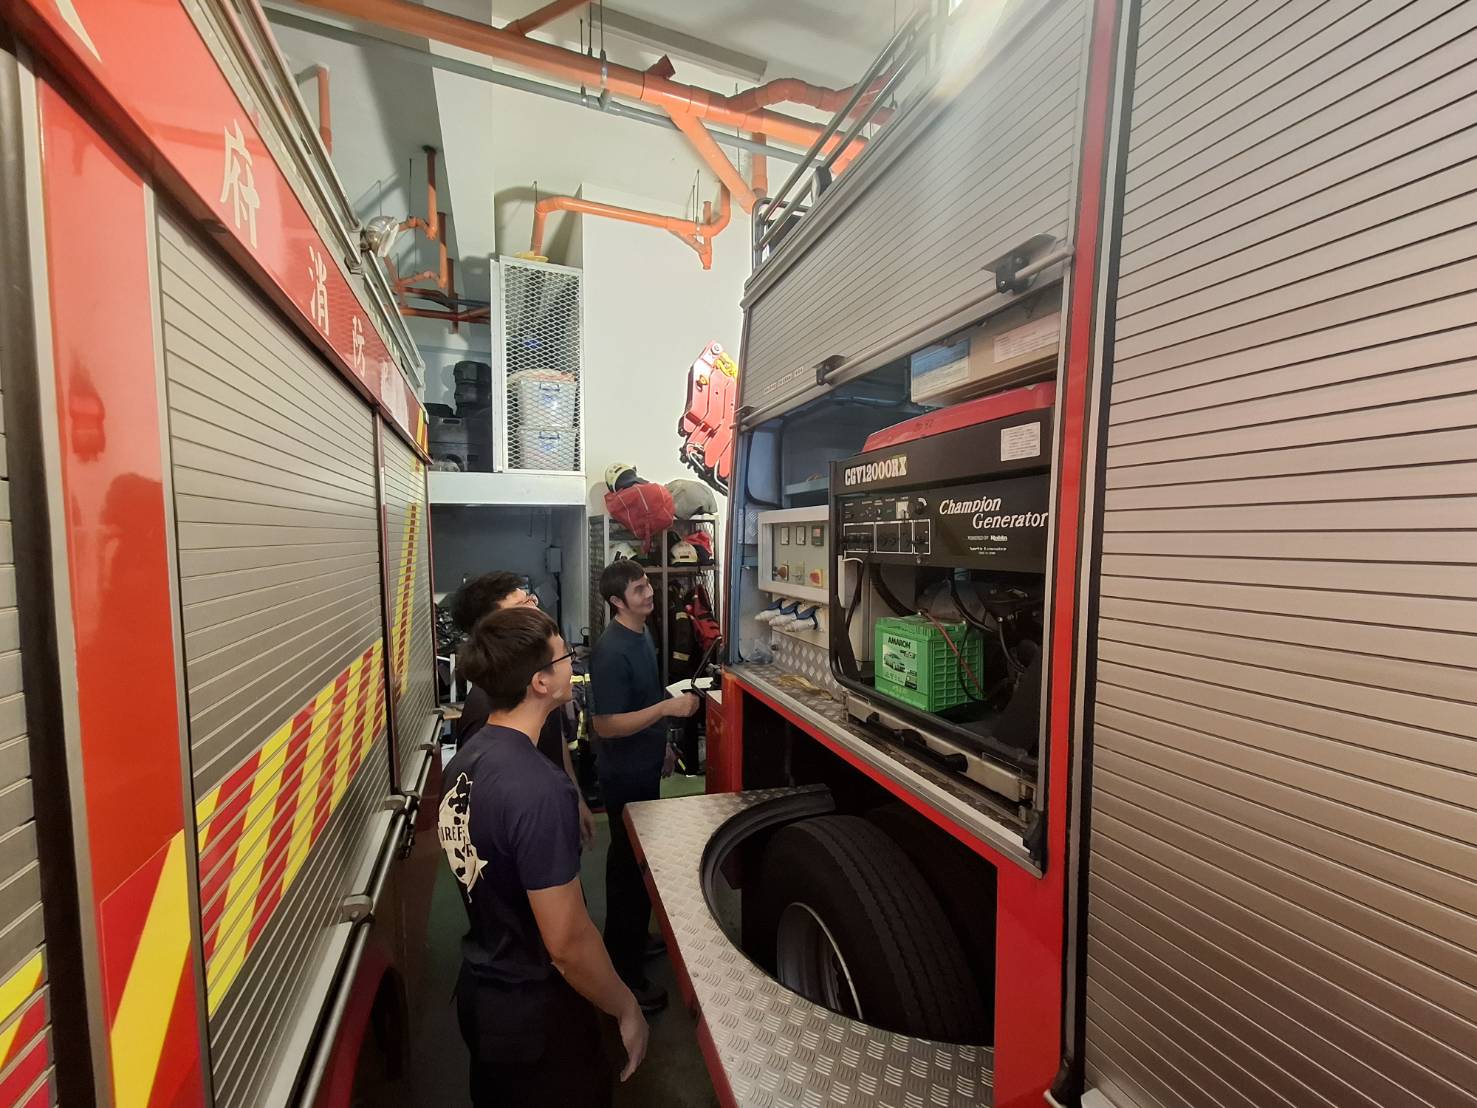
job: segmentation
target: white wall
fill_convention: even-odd
[[[678,422],[685,409],[688,369],[708,342],[716,340],[732,353],[738,349],[742,322],[740,300],[749,269],[748,218],[736,210],[729,227],[715,240],[713,269],[704,271],[695,252],[673,236],[656,229],[589,216],[582,218],[585,320],[586,471],[593,481],[601,478],[607,465],[618,460],[635,465],[642,477],[658,481],[692,475],[678,459]],[[599,201],[637,208],[653,208],[659,201],[587,184],[583,195]]]

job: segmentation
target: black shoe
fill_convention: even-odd
[[[647,960],[660,957],[666,953],[667,946],[663,937],[659,935],[651,935],[643,951],[643,958]]]
[[[668,1002],[668,995],[665,989],[648,981],[642,981],[632,990],[643,1012],[649,1015],[664,1009]]]

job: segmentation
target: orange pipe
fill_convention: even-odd
[[[767,157],[758,153],[751,155],[751,188],[757,199],[768,195]],[[751,137],[754,141],[763,144],[766,140],[764,134],[754,133]]]
[[[326,66],[319,64],[314,66],[312,72],[316,82],[318,106],[319,132],[326,149],[331,156],[333,148],[331,117],[331,104],[329,84],[329,71]]]
[[[728,97],[728,106],[734,110],[747,111],[782,103],[798,103],[834,114],[845,106],[855,89],[855,85],[840,89],[830,89],[793,78],[782,78]],[[887,81],[880,76],[852,109],[852,116],[864,111]],[[873,118],[880,124],[892,115],[891,109],[881,109]]]
[[[736,199],[745,212],[751,212],[756,202],[755,194],[728,157],[720,148],[699,119],[690,114],[673,112],[670,117],[677,127],[690,141],[700,157]]]
[[[727,226],[731,217],[730,194],[728,188],[720,188],[719,213],[716,219],[712,217],[710,204],[705,207],[705,218],[703,222],[616,206],[574,197],[560,196],[544,198],[535,205],[530,248],[530,255],[541,257],[548,215],[556,211],[565,211],[608,218],[666,230],[680,238],[698,253],[704,269],[711,269],[712,253],[711,240]]]
[[[503,30],[513,34],[524,35],[585,4],[588,0],[553,0],[553,1],[523,17],[505,25]]]
[[[400,311],[403,316],[440,320],[455,326],[464,323],[487,323],[490,318],[489,309],[481,308],[463,312],[451,312],[420,308],[412,306],[401,306]]]
[[[682,112],[727,128],[760,133],[807,148],[824,131],[822,126],[763,109],[737,111],[723,95],[578,53],[404,0],[302,0],[307,7],[472,50],[512,65],[596,90],[605,89],[623,98],[654,105],[675,116]]]
[[[423,148],[426,154],[427,174],[427,187],[426,218],[410,217],[400,224],[402,230],[421,230],[434,241],[438,235],[437,218],[438,212],[435,180],[436,172],[436,150],[429,146]]]

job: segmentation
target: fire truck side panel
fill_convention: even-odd
[[[1193,32],[1167,0],[1141,3],[1126,158],[1105,435],[1087,819],[1084,1051],[1087,1080],[1126,1108],[1204,1108],[1237,1104],[1381,1108],[1477,1106],[1477,812],[1473,633],[1477,631],[1477,476],[1474,297],[1477,144],[1471,128],[1477,10],[1435,2],[1319,6],[1268,2],[1204,7]]]
[[[746,316],[742,405],[768,416],[818,394],[815,366],[837,354],[843,359],[831,380],[844,379],[925,345],[979,318],[996,286],[985,265],[1036,235],[1069,236],[1090,5],[1081,0],[1020,5],[1008,46],[955,94],[922,102],[889,128],[832,190],[750,282],[745,298]]]
[[[22,643],[17,591],[16,553],[12,535],[11,479],[6,450],[21,448],[3,429],[13,423],[5,394],[0,390],[0,1104],[52,1103],[51,1078],[52,1061],[50,996],[46,945],[44,941],[40,875],[26,702],[22,677]]]
[[[203,1096],[187,837],[190,827],[181,763],[178,651],[175,629],[149,241],[152,202],[143,180],[66,97],[43,77],[35,83],[40,130],[38,183],[44,233],[45,325],[40,381],[52,527],[57,633],[63,669],[71,669],[65,718],[89,1004],[97,1083],[120,1102],[193,1102]]]
[[[394,702],[395,751],[401,788],[412,788],[424,757],[424,749],[438,721],[434,680],[427,492],[425,464],[400,440],[388,431],[383,436],[383,491],[391,685]]]
[[[390,791],[386,670],[373,419],[369,409],[205,246],[169,218],[159,219],[159,261],[192,759],[198,824],[200,895],[215,1096],[222,1106],[261,1103],[269,1080],[280,1065],[295,1012],[306,1003],[311,968],[322,961],[341,898],[357,890],[356,875],[379,844],[369,825]]]

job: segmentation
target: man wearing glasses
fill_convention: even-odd
[[[485,724],[466,740],[445,771],[445,790],[438,821],[439,840],[462,890],[469,921],[457,991],[459,1025],[471,1055],[471,1090],[473,1106],[550,1104],[570,1108],[611,1104],[611,1068],[603,1052],[597,1009],[617,1019],[626,1055],[622,1081],[641,1063],[647,1045],[648,1027],[635,997],[615,971],[586,908],[579,879],[578,794],[571,781],[534,748],[548,715],[571,698],[572,654],[551,618],[534,607],[516,604],[480,619],[461,651],[461,664],[490,704]]]
[[[451,614],[458,627],[470,633],[481,618],[494,611],[523,607],[538,608],[538,598],[526,588],[524,577],[507,571],[496,571],[482,576],[462,586],[453,600]],[[570,755],[565,712],[562,706],[549,714],[538,737],[537,748],[557,766],[561,766],[578,789],[578,782]],[[452,725],[453,738],[457,748],[486,724],[490,709],[488,695],[474,682],[464,703],[460,717]],[[578,804],[581,842],[587,848],[593,844],[595,833],[595,819],[581,795]]]

